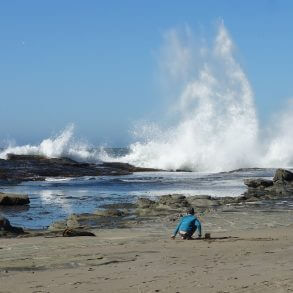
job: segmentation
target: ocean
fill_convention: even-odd
[[[102,208],[104,205],[116,203],[132,203],[136,201],[138,197],[147,197],[153,199],[161,195],[168,194],[183,194],[187,196],[208,195],[216,197],[233,196],[239,196],[247,189],[243,182],[244,178],[264,178],[271,179],[274,173],[275,169],[264,169],[256,168],[254,169],[242,169],[231,172],[208,173],[202,172],[142,172],[124,176],[112,176],[69,178],[49,178],[45,181],[40,181],[24,182],[18,185],[8,186],[0,186],[0,192],[28,194],[31,202],[29,206],[25,207],[4,207],[0,208],[0,212],[9,218],[12,224],[29,228],[47,228],[53,221],[64,219],[69,215],[73,213],[90,213]],[[283,200],[275,203],[278,208],[293,208],[293,204]]]

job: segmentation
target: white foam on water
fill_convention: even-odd
[[[68,126],[59,134],[54,137],[49,138],[45,139],[38,145],[30,145],[16,146],[10,145],[1,152],[0,153],[0,158],[6,159],[8,154],[36,155],[45,156],[51,158],[66,157],[74,159],[79,161],[96,162],[96,163],[100,162],[99,157],[99,150],[91,150],[87,144],[75,139],[73,133],[74,135],[74,124]]]

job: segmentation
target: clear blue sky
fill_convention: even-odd
[[[202,29],[208,37],[215,34],[215,23],[222,18],[237,47],[241,63],[252,85],[261,119],[265,122],[268,115],[293,94],[293,0],[272,1],[266,0],[227,1],[195,0],[191,1],[159,0],[138,1],[134,0],[98,0],[94,1],[60,0],[41,1],[37,0],[1,0],[0,5],[0,97],[1,101],[0,126],[0,141],[13,138],[18,144],[35,143],[62,129],[71,122],[75,123],[78,136],[86,137],[89,141],[95,144],[106,142],[110,145],[126,145],[130,139],[129,131],[134,121],[141,119],[150,119],[160,112],[160,91],[156,82],[157,60],[156,54],[162,44],[162,35],[170,29],[181,27],[187,24],[194,30]]]

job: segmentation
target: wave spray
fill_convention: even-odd
[[[233,44],[224,25],[220,24],[218,33],[212,48],[201,48],[197,50],[193,48],[189,30],[187,34],[187,41],[181,41],[177,33],[173,31],[167,36],[167,54],[166,67],[172,84],[176,81],[180,84],[181,93],[175,107],[179,118],[177,124],[167,129],[151,128],[156,130],[142,142],[136,142],[130,146],[131,153],[119,159],[138,166],[153,167],[171,170],[182,169],[197,171],[218,171],[254,165],[258,154],[259,147],[257,142],[258,132],[258,123],[253,98],[253,93],[249,83],[241,67],[235,60],[233,56]],[[201,62],[196,61],[199,55]]]
[[[39,155],[48,157],[52,158],[65,157],[71,158],[80,161],[94,162],[97,163],[101,161],[98,159],[100,151],[96,150],[92,150],[87,144],[74,139],[74,124],[67,126],[64,130],[54,137],[49,138],[45,139],[38,145],[32,145],[16,146],[10,145],[4,150],[0,154],[0,159],[7,159],[7,154],[14,153],[12,154],[33,155]]]

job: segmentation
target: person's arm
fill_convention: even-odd
[[[198,236],[201,237],[202,235],[201,222],[197,219],[196,218],[195,225],[197,226]]]
[[[170,237],[174,239],[176,236],[179,230],[180,226],[182,222],[182,219],[184,218],[182,218],[176,227],[172,236]]]

